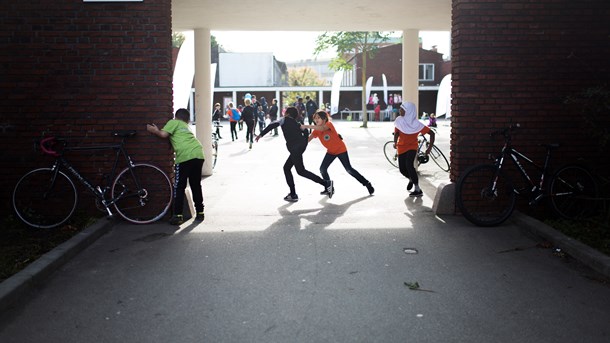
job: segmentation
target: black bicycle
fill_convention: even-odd
[[[219,139],[219,135],[216,131],[212,131],[212,146],[213,164],[213,168],[215,168],[218,156]],[[215,129],[223,127],[220,125],[220,121],[213,121],[213,125]]]
[[[495,157],[493,164],[482,164],[471,167],[462,174],[458,181],[456,191],[456,202],[463,216],[473,223],[480,226],[493,226],[498,225],[505,221],[513,212],[517,195],[526,197],[532,206],[544,199],[548,199],[553,210],[562,217],[568,219],[579,219],[588,218],[596,214],[597,204],[598,188],[594,178],[586,168],[576,164],[566,165],[560,168],[549,178],[549,165],[552,151],[560,146],[558,144],[550,144],[544,145],[547,151],[543,167],[536,164],[529,158],[513,148],[511,133],[518,128],[520,124],[514,124],[507,128],[492,132],[490,136],[502,135],[504,139],[504,145],[499,156]],[[516,167],[523,180],[523,184],[516,187],[505,171],[505,159],[510,159]],[[528,174],[523,166],[523,161],[541,172],[537,183]]]
[[[169,210],[172,200],[172,184],[166,174],[158,167],[145,163],[134,163],[124,147],[126,138],[134,136],[136,131],[118,131],[111,134],[121,138],[121,142],[113,145],[78,147],[70,147],[65,139],[50,136],[37,143],[43,153],[55,157],[52,167],[35,169],[25,174],[17,183],[13,192],[13,208],[20,219],[25,223],[36,228],[51,228],[59,226],[68,221],[75,211],[78,200],[78,194],[74,183],[68,174],[74,177],[94,195],[99,209],[105,211],[109,216],[113,215],[112,208],[127,221],[138,224],[147,224],[161,219]],[[80,173],[67,161],[65,154],[72,151],[110,150],[114,150],[116,154],[113,166],[103,185],[95,186]],[[124,159],[127,166],[116,174],[121,155]]]
[[[446,172],[450,171],[450,165],[448,160],[439,148],[435,145],[433,145],[428,156],[440,169]],[[425,135],[418,135],[418,153],[414,163],[416,170],[419,166],[419,164],[428,162],[423,157],[430,144]],[[396,148],[394,146],[394,140],[384,143],[384,154],[386,158],[393,166],[398,168],[398,156]],[[431,129],[436,133],[436,129],[432,128]]]

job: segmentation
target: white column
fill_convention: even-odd
[[[205,161],[202,170],[202,175],[207,176],[212,175],[212,165],[213,161],[211,144],[212,140],[212,126],[211,122],[212,108],[213,88],[211,84],[211,47],[210,30],[203,28],[194,29],[195,49],[195,94],[196,124],[196,136],[202,144],[204,149]]]
[[[419,95],[419,61],[419,30],[415,29],[407,29],[403,31],[403,40],[402,53],[403,57],[402,74],[402,97],[403,101],[408,101],[413,102],[416,106],[419,113],[418,99]]]

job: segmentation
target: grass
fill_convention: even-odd
[[[610,227],[603,225],[601,220],[578,221],[557,219],[545,220],[544,222],[548,225],[568,236],[577,240],[603,253],[608,256],[610,256]]]
[[[7,217],[1,222],[0,239],[0,282],[19,272],[41,256],[72,237],[86,227],[92,224],[97,219],[81,214],[77,214],[67,224],[57,228],[51,229],[37,229],[31,228],[21,222],[16,218],[12,216]]]

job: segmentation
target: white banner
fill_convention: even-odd
[[[342,82],[343,76],[343,72],[342,70],[336,71],[333,77],[332,82],[331,90],[330,105],[330,113],[331,115],[335,114],[339,112],[340,87]]]

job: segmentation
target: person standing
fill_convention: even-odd
[[[311,96],[306,96],[306,102],[305,107],[306,105],[306,111],[309,125],[315,125],[313,118],[314,113],[318,110],[318,106],[316,102],[309,97]]]
[[[227,111],[226,113],[229,119],[230,125],[230,129],[232,138],[232,142],[238,139],[236,127],[237,127],[237,124],[241,118],[241,114],[238,110],[234,108],[234,104],[231,102],[229,102]]]
[[[417,111],[415,105],[411,102],[405,102],[400,104],[399,115],[394,122],[395,129],[394,136],[394,146],[397,150],[398,156],[398,162],[400,173],[409,180],[407,190],[411,190],[414,186],[414,191],[409,194],[410,197],[422,197],[423,193],[418,184],[418,175],[414,165],[414,161],[417,156],[419,134],[429,134],[430,138],[428,147],[424,154],[429,155],[435,140],[435,133],[417,119]]]
[[[212,116],[212,121],[214,125],[215,127],[216,125],[216,133],[218,137],[218,139],[222,139],[219,128],[220,120],[222,115],[221,106],[219,103],[215,103],[214,110]]]
[[[285,112],[285,116],[269,124],[260,135],[256,137],[256,143],[262,137],[274,128],[281,127],[286,142],[286,146],[289,152],[289,156],[284,164],[283,169],[287,185],[289,185],[290,193],[283,199],[290,202],[295,202],[299,200],[296,190],[293,176],[291,170],[294,167],[299,175],[319,184],[323,186],[326,195],[331,199],[334,193],[333,180],[325,180],[319,176],[305,169],[303,158],[303,154],[306,149],[308,141],[308,130],[300,128],[303,123],[298,120],[299,116],[298,110],[294,107],[288,107]]]
[[[246,125],[246,129],[247,131],[246,136],[246,140],[249,145],[249,149],[253,148],[252,147],[256,118],[256,111],[252,104],[250,99],[246,98],[244,101],[245,106],[243,108],[241,115],[241,119]]]
[[[175,114],[175,118],[168,121],[161,130],[154,124],[147,124],[147,131],[157,136],[165,139],[169,138],[173,149],[175,153],[175,166],[174,199],[173,215],[170,221],[170,225],[179,225],[184,223],[183,214],[183,209],[187,180],[189,184],[193,197],[193,201],[196,211],[196,221],[204,221],[204,209],[203,196],[201,184],[202,172],[202,168],[204,161],[203,147],[188,126],[190,115],[189,111],[183,108],[177,110]]]
[[[352,176],[366,188],[370,195],[374,194],[374,189],[371,183],[356,170],[351,166],[346,145],[327,115],[326,111],[318,111],[313,115],[313,119],[316,125],[302,125],[301,128],[313,129],[307,141],[310,141],[315,138],[318,138],[327,151],[320,166],[320,173],[325,180],[331,180],[328,172],[328,168],[333,161],[338,158],[347,172]],[[327,194],[325,189],[321,194]]]
[[[269,115],[272,122],[277,120],[278,118],[278,113],[279,109],[277,103],[278,103],[277,99],[274,98],[272,101],[272,104],[269,111]],[[278,136],[278,129],[279,128],[275,127],[273,136]]]
[[[296,108],[298,112],[298,116],[302,119],[299,120],[304,121],[306,114],[306,109],[305,105],[303,101],[303,98],[299,96],[297,99],[297,102],[296,102],[294,107]]]

